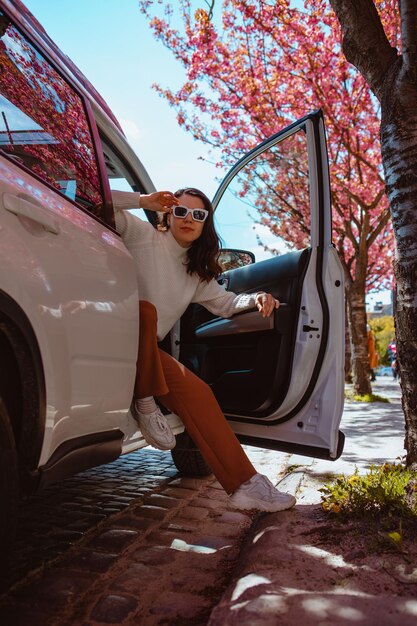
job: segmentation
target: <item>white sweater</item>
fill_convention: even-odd
[[[158,340],[162,340],[180,318],[190,303],[199,303],[216,315],[227,318],[239,311],[254,307],[256,294],[237,294],[227,291],[213,279],[208,282],[202,281],[197,274],[188,274],[185,267],[187,249],[180,246],[170,232],[160,232],[150,224],[123,210],[116,210],[116,227],[136,264],[139,298],[150,302],[156,307],[158,319]]]

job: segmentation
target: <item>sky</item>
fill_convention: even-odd
[[[129,142],[145,166],[157,189],[177,189],[183,186],[193,186],[201,189],[212,198],[225,172],[200,157],[210,159],[207,148],[177,125],[175,110],[151,88],[155,82],[164,87],[175,87],[181,84],[183,70],[167,49],[155,41],[136,0],[74,0],[67,2],[52,0],[23,0],[28,8],[39,21],[53,40],[75,63],[104,98],[120,122]],[[257,243],[256,234],[260,234],[263,240],[276,246],[276,241],[264,227],[255,226],[243,209],[240,213],[217,215],[217,227],[225,246],[248,249],[254,252],[258,261],[269,256]],[[382,292],[368,297],[370,305],[377,301],[390,302],[390,292]]]

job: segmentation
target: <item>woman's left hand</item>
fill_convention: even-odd
[[[263,317],[269,317],[275,309],[279,308],[280,304],[279,300],[275,299],[271,294],[262,292],[257,294],[255,302],[257,307],[259,311]]]

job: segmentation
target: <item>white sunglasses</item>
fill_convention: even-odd
[[[205,209],[191,209],[184,206],[179,205],[173,207],[172,214],[173,212],[174,217],[183,219],[187,217],[188,214],[191,214],[194,221],[203,222],[205,221],[209,213],[209,211]]]

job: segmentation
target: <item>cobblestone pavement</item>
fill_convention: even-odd
[[[4,626],[98,626],[106,624],[125,624],[129,626],[189,625],[203,626],[227,585],[243,540],[254,517],[231,509],[226,495],[213,477],[202,479],[179,478],[169,454],[145,448],[108,465],[85,472],[52,487],[22,505],[14,568],[11,574],[11,587],[0,599],[0,623]],[[275,481],[283,470],[286,457],[277,453],[254,449],[246,449],[256,467]]]
[[[89,470],[49,487],[37,495],[22,502],[19,512],[18,534],[15,546],[13,561],[13,568],[10,573],[9,584],[15,583],[47,562],[61,555],[73,544],[78,541],[89,531],[94,529],[111,515],[123,510],[134,500],[144,498],[178,473],[169,454],[146,448],[125,456],[112,463]]]

